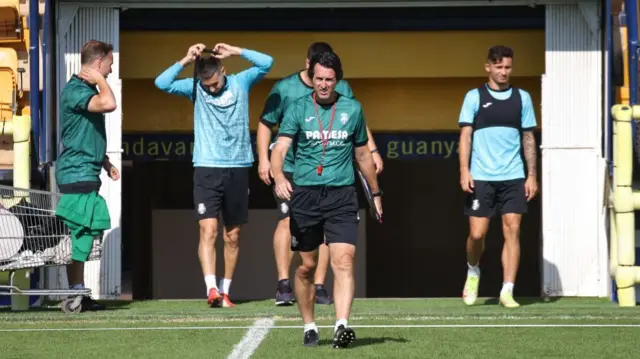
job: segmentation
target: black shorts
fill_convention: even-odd
[[[250,168],[214,168],[196,167],[194,171],[194,203],[198,220],[210,218],[218,218],[221,211],[223,221],[226,226],[232,226],[245,224],[248,219],[249,187],[249,174]]]
[[[291,247],[292,251],[310,252],[318,248],[323,242],[328,245],[334,243],[341,243],[356,244],[359,217],[358,216],[358,201],[355,186],[331,187],[320,186],[314,187],[304,187],[296,186],[293,191],[290,208],[291,214],[290,224],[291,234]]]
[[[501,215],[510,213],[521,214],[527,213],[528,207],[525,192],[525,179],[514,179],[516,180],[496,181],[474,181],[474,193],[467,196],[464,211],[466,216],[481,217],[491,217],[495,215],[498,208]]]
[[[273,186],[273,194],[277,205],[278,213],[278,220],[282,220],[288,218],[290,215],[290,201],[281,199],[276,195],[275,190],[275,183]],[[284,172],[284,176],[290,183],[293,189],[295,188],[293,180],[293,173],[289,172]]]

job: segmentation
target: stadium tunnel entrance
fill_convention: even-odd
[[[250,129],[254,133],[268,92],[276,80],[303,68],[307,45],[315,41],[328,41],[342,58],[346,78],[364,108],[367,120],[385,161],[385,169],[379,180],[384,191],[385,225],[376,224],[366,215],[366,201],[361,197],[362,215],[356,297],[460,297],[466,273],[465,242],[469,225],[462,212],[464,196],[459,186],[457,117],[466,91],[485,83],[483,64],[488,47],[498,44],[511,45],[516,55],[513,83],[531,92],[540,125],[541,76],[544,71],[544,7],[509,7],[366,9],[129,9],[120,13],[120,75],[122,79],[123,171],[122,194],[122,251],[123,281],[131,274],[133,298],[202,298],[202,278],[197,257],[198,230],[193,211],[191,154],[193,123],[190,101],[162,93],[152,85],[156,76],[183,56],[189,46],[200,41],[209,46],[223,42],[264,52],[275,58],[274,69],[250,92]],[[276,209],[271,190],[257,178],[257,162],[252,170],[250,194],[250,222],[242,232],[239,263],[232,291],[237,299],[264,299],[273,297],[277,279],[271,238],[276,224]],[[529,214],[524,218],[521,233],[522,256],[515,295],[539,297],[541,290],[541,212],[539,196],[530,203]],[[502,282],[501,254],[503,239],[499,218],[492,220],[482,264],[481,296],[498,296]],[[224,62],[229,72],[237,72],[250,65],[246,61],[232,58]],[[218,240],[218,267],[222,270],[222,240]],[[180,76],[190,76],[190,66]]]

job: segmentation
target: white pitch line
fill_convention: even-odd
[[[270,330],[275,325],[275,320],[270,318],[264,318],[256,321],[245,334],[240,342],[234,346],[234,349],[227,359],[248,359],[253,355]]]
[[[278,329],[302,329],[302,325],[290,326],[263,325],[261,326],[254,325],[252,326],[189,326],[167,327],[112,327],[62,328],[28,328],[0,329],[0,332],[66,332],[89,331],[157,331],[161,330],[170,331],[203,330],[218,330],[265,329],[269,330]],[[353,328],[386,328],[405,329],[414,328],[431,329],[454,328],[621,328],[625,327],[630,328],[640,328],[640,324],[461,324],[405,325],[401,324],[399,325],[349,325]],[[320,328],[333,328],[332,324],[325,326],[317,326]]]

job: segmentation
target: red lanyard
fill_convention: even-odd
[[[321,175],[323,170],[323,163],[325,155],[326,146],[327,146],[332,127],[335,116],[337,104],[337,99],[333,106],[332,113],[330,118],[330,122],[326,138],[325,137],[323,130],[322,122],[318,110],[318,105],[316,101],[316,94],[314,91],[313,98],[314,104],[319,126],[321,136],[322,152],[322,157],[320,163],[317,168],[318,175]]]

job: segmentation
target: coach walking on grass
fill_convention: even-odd
[[[317,248],[322,245],[329,245],[331,265],[335,276],[334,289],[334,303],[337,320],[334,328],[333,347],[346,347],[355,340],[355,334],[348,324],[354,292],[354,270],[353,266],[358,227],[358,204],[353,163],[353,154],[376,196],[375,203],[382,214],[382,206],[374,162],[367,145],[368,139],[362,107],[357,100],[341,95],[335,91],[337,83],[343,78],[340,58],[332,52],[324,52],[312,57],[308,71],[314,87],[314,92],[295,101],[287,108],[271,158],[276,194],[281,199],[290,200],[291,248],[301,254],[302,262],[296,271],[295,284],[296,298],[304,325],[304,346],[317,346],[319,336],[317,327],[314,321],[314,273],[317,263]],[[283,166],[287,152],[292,145],[296,146],[293,177],[294,187],[286,178],[283,172]]]

